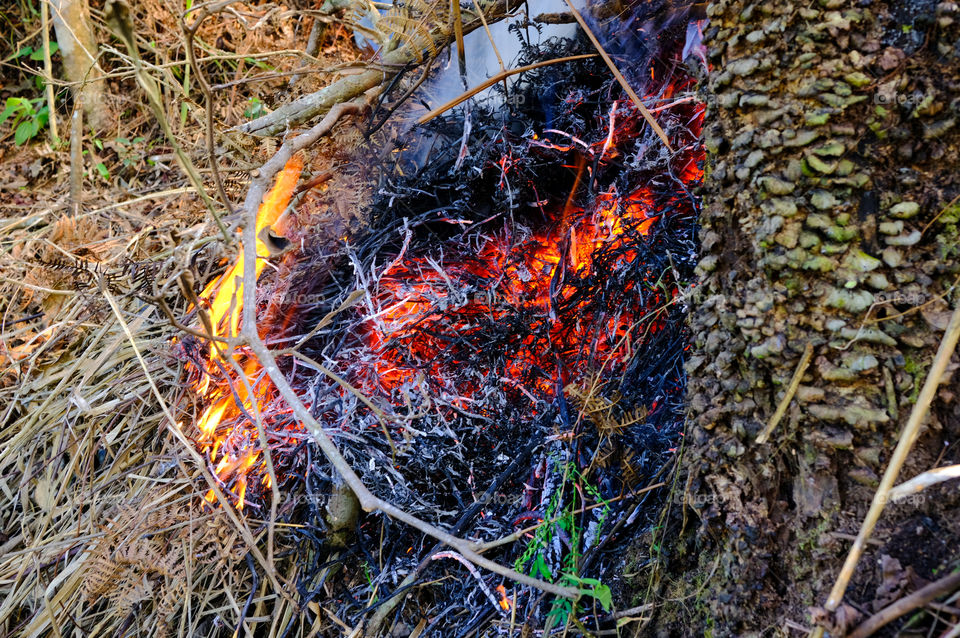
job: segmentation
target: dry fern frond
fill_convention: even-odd
[[[91,605],[105,600],[114,613],[125,615],[152,603],[158,625],[157,636],[163,636],[168,629],[167,620],[181,605],[187,590],[187,583],[185,547],[192,547],[190,560],[195,563],[213,564],[217,570],[241,562],[245,549],[236,532],[222,516],[197,519],[188,504],[152,509],[145,513],[134,506],[126,505],[118,507],[105,529],[105,533],[92,550],[81,591],[84,600]]]
[[[434,32],[444,33],[448,22],[446,12],[436,12],[437,1],[430,5],[423,0],[407,0],[397,4],[388,13],[376,20],[376,26],[386,37],[397,37],[397,46],[407,46],[414,54],[418,63],[422,62],[425,54],[429,57],[435,57],[438,53]]]

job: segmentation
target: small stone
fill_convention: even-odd
[[[840,330],[840,336],[845,339],[853,341],[863,341],[895,347],[897,341],[879,329],[862,327],[860,328],[852,328],[848,327]]]
[[[770,100],[767,95],[759,94],[746,94],[740,98],[739,103],[740,107],[747,106],[752,106],[757,107],[769,105]]]
[[[856,167],[852,161],[848,159],[842,159],[838,164],[836,172],[836,175],[843,177],[849,176],[853,171]]]
[[[789,160],[787,165],[784,170],[784,177],[791,182],[796,182],[802,179],[804,172],[802,162],[794,158]]]
[[[867,254],[861,250],[853,250],[847,257],[842,264],[847,268],[854,271],[863,273],[873,271],[881,265],[881,261]]]
[[[881,256],[883,261],[891,268],[898,268],[903,262],[903,256],[897,249],[890,247],[884,249]]]
[[[726,66],[726,70],[735,75],[740,76],[746,76],[751,74],[756,70],[759,65],[759,61],[756,58],[748,57],[729,62]]]
[[[815,256],[808,259],[803,263],[803,269],[808,270],[815,270],[824,273],[834,270],[835,266],[834,261],[827,257],[822,255],[820,256]]]
[[[841,319],[837,318],[833,318],[826,322],[826,328],[832,332],[836,332],[841,331],[845,327],[847,322]]]
[[[732,90],[730,91],[724,92],[718,95],[717,102],[721,108],[731,109],[737,106],[739,101],[740,93],[739,91]]]
[[[804,129],[796,133],[796,134],[793,138],[783,142],[783,145],[787,147],[796,147],[805,146],[809,144],[819,137],[820,133],[817,131],[809,129]]]
[[[891,236],[900,234],[904,228],[904,222],[899,220],[895,221],[881,222],[878,226],[878,232],[885,235],[891,235]]]
[[[784,230],[776,235],[774,239],[779,244],[789,249],[795,248],[798,242],[799,233],[799,224],[792,224],[787,226]]]
[[[761,344],[751,348],[750,353],[755,358],[764,358],[772,354],[777,354],[783,351],[786,345],[786,338],[783,334],[770,337]]]
[[[826,92],[819,95],[821,101],[828,106],[836,108],[843,108],[846,104],[846,100],[842,97],[834,93]]]
[[[820,238],[814,233],[806,232],[801,232],[799,239],[800,246],[807,250],[818,247],[822,243]]]
[[[814,402],[823,400],[825,396],[825,392],[823,389],[812,386],[808,386],[800,385],[795,395],[798,402],[805,403]]]
[[[712,272],[716,269],[718,262],[718,257],[715,255],[708,255],[702,258],[701,257],[696,269],[705,274]]]
[[[901,219],[908,219],[914,217],[919,211],[919,204],[911,201],[901,202],[893,206],[889,210],[889,214],[894,217]]]
[[[831,307],[844,310],[852,314],[859,314],[871,306],[874,301],[874,297],[872,293],[863,290],[857,291],[852,291],[840,289],[833,289],[826,299],[825,304]]]
[[[826,243],[821,248],[821,252],[826,255],[837,255],[845,253],[848,247],[848,243],[842,243],[838,244],[834,243]],[[838,231],[844,231],[838,227],[833,227],[827,231],[827,235],[836,234],[834,228]],[[844,241],[839,239],[836,241]]]
[[[733,138],[730,146],[734,149],[742,148],[749,145],[753,139],[754,133],[753,129],[748,128]]]
[[[919,242],[921,238],[921,234],[920,231],[915,230],[908,234],[885,238],[885,243],[891,246],[912,246]]]
[[[859,71],[855,71],[845,75],[844,80],[849,84],[857,88],[868,85],[872,82],[871,78],[865,74]]]
[[[881,273],[871,273],[867,278],[867,285],[876,290],[885,290],[890,285],[886,276]]]
[[[764,155],[762,151],[758,150],[754,150],[748,155],[743,164],[745,168],[751,169],[757,166],[763,159]]]
[[[808,166],[815,171],[824,174],[831,174],[836,171],[837,163],[833,162],[826,162],[815,155],[808,155],[805,159]]]
[[[826,210],[834,208],[840,203],[832,194],[827,191],[821,190],[813,191],[810,200],[811,205],[820,210]]]
[[[791,193],[795,188],[795,184],[775,176],[763,176],[759,181],[764,190],[773,195],[785,195]]]
[[[843,366],[854,372],[863,372],[874,368],[878,366],[878,361],[875,356],[869,354],[865,355],[858,355],[853,354],[843,357]]]
[[[829,121],[831,113],[830,110],[821,109],[816,111],[806,113],[804,119],[806,125],[811,126],[820,126],[824,125]]]
[[[781,134],[779,130],[775,129],[768,129],[759,137],[759,146],[764,149],[779,146],[781,139]]]
[[[832,140],[817,147],[812,150],[813,153],[819,156],[824,156],[839,157],[845,152],[846,148],[840,141]]]
[[[778,215],[787,218],[796,215],[798,209],[796,203],[790,199],[776,197],[772,197],[761,204],[761,210],[768,215]]]

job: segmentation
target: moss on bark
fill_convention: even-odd
[[[737,635],[786,628],[788,622],[810,626],[808,607],[822,604],[865,512],[940,339],[960,267],[957,239],[958,206],[940,212],[959,191],[960,131],[960,16],[954,3],[821,0],[817,3],[725,0],[708,5],[710,24],[705,34],[713,70],[703,89],[708,106],[705,140],[708,151],[702,215],[700,281],[690,314],[695,342],[688,362],[690,417],[679,483],[687,510],[673,506],[668,519],[674,540],[664,547],[657,576],[663,601],[652,626],[658,634]],[[868,607],[877,595],[877,559],[886,554],[921,572],[949,565],[960,544],[960,499],[955,488],[931,491],[924,501],[890,506],[874,536],[880,544],[864,557],[848,598]],[[928,427],[901,478],[905,478],[959,456],[952,448],[938,460],[944,444],[960,434],[953,381],[943,386]],[[814,355],[787,413],[765,445],[755,440],[776,409],[808,343]],[[922,561],[902,539],[917,528],[917,516],[938,533],[937,551]]]

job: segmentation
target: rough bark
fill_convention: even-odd
[[[56,36],[63,62],[64,75],[67,81],[71,83],[74,96],[81,101],[86,121],[95,130],[103,130],[109,122],[108,113],[103,102],[103,89],[102,73],[96,61],[98,47],[91,25],[89,8],[87,0],[49,0]]]
[[[956,206],[937,216],[960,190],[958,136],[960,18],[955,3],[834,0],[795,2],[721,0],[708,5],[710,25],[705,34],[713,70],[705,86],[708,156],[703,194],[701,278],[690,315],[695,339],[688,364],[690,415],[681,479],[685,507],[671,510],[672,535],[660,573],[664,603],[651,627],[663,635],[742,635],[775,629],[785,633],[788,622],[811,627],[809,606],[822,605],[857,530],[935,352],[956,293],[949,292],[959,273]],[[886,555],[926,577],[956,561],[960,545],[960,492],[944,485],[908,503],[889,506],[873,537],[877,542],[864,558],[846,598],[867,608],[881,596],[877,562]],[[941,388],[926,429],[901,476],[904,480],[935,465],[958,462],[956,449],[943,447],[960,433],[955,381],[948,380]],[[764,445],[755,440],[775,412],[808,343],[814,354],[786,414]]]

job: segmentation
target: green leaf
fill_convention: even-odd
[[[531,569],[531,574],[535,577],[541,577],[546,579],[552,582],[553,576],[550,570],[546,564],[542,556],[538,554]]]
[[[14,57],[17,58],[28,56],[34,53],[33,47],[28,46],[22,48],[18,50]]]
[[[103,162],[98,162],[95,167],[102,178],[106,181],[110,179],[110,173],[109,171]]]
[[[30,60],[36,61],[44,59],[44,53],[42,48],[37,49],[32,51],[29,55]],[[55,42],[50,42],[50,55],[53,56],[59,49],[59,45]]]
[[[596,599],[601,605],[605,612],[609,612],[612,606],[612,592],[609,586],[600,584],[592,590],[586,593]]]
[[[21,98],[16,98],[12,97],[7,99],[5,108],[1,114],[0,112],[0,124],[7,120],[10,116],[15,114],[22,109],[21,102]]]
[[[15,145],[20,146],[26,142],[33,134],[31,131],[31,120],[20,122],[15,131]]]

